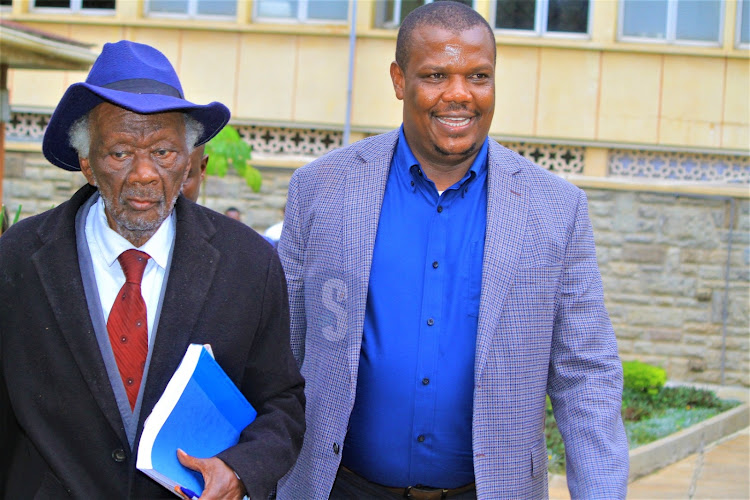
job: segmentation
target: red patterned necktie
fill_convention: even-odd
[[[139,390],[145,365],[148,349],[148,333],[146,305],[141,293],[141,280],[150,255],[140,251],[132,249],[122,253],[118,258],[126,279],[115,300],[108,319],[107,326],[110,342],[129,401],[132,410],[135,405]]]

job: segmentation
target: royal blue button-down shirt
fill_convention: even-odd
[[[424,486],[452,488],[473,482],[472,437],[472,416],[474,363],[486,221],[488,140],[484,142],[471,167],[460,181],[439,194],[433,182],[426,177],[409,147],[402,128],[389,173],[377,233],[370,276],[356,397],[342,459],[344,465],[373,482],[388,486]]]

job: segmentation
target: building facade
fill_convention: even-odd
[[[672,379],[750,385],[750,208],[750,0],[574,0],[468,0],[494,26],[497,40],[496,108],[491,136],[583,188],[588,195],[608,304],[624,359],[637,358],[663,365]],[[261,193],[253,193],[235,175],[207,180],[201,202],[218,210],[237,205],[249,225],[261,230],[282,218],[288,180],[293,170],[334,147],[399,126],[402,104],[395,99],[388,71],[394,52],[397,27],[403,17],[423,0],[0,0],[0,17],[100,47],[104,42],[126,39],[155,45],[169,57],[180,75],[188,99],[199,103],[220,100],[232,110],[232,123],[253,147],[253,163],[264,175]],[[41,156],[41,138],[49,115],[69,84],[84,79],[87,72],[9,71],[10,115],[7,127],[4,201],[12,212],[20,205],[24,217],[64,201],[83,181],[83,177],[50,167]]]

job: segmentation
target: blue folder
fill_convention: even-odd
[[[182,466],[177,459],[176,450],[180,448],[190,455],[200,458],[212,457],[238,443],[240,434],[256,417],[256,411],[215,360],[205,345],[191,344],[178,368],[145,424],[138,450],[137,467],[171,491],[178,485],[185,487],[200,495],[205,487],[201,474]]]

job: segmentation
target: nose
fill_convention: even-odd
[[[132,167],[129,177],[132,183],[148,184],[159,181],[157,166],[150,154],[139,152],[134,155]]]
[[[460,75],[453,75],[449,80],[447,84],[448,86],[443,95],[443,100],[450,102],[466,102],[471,101],[472,95],[464,78]]]

